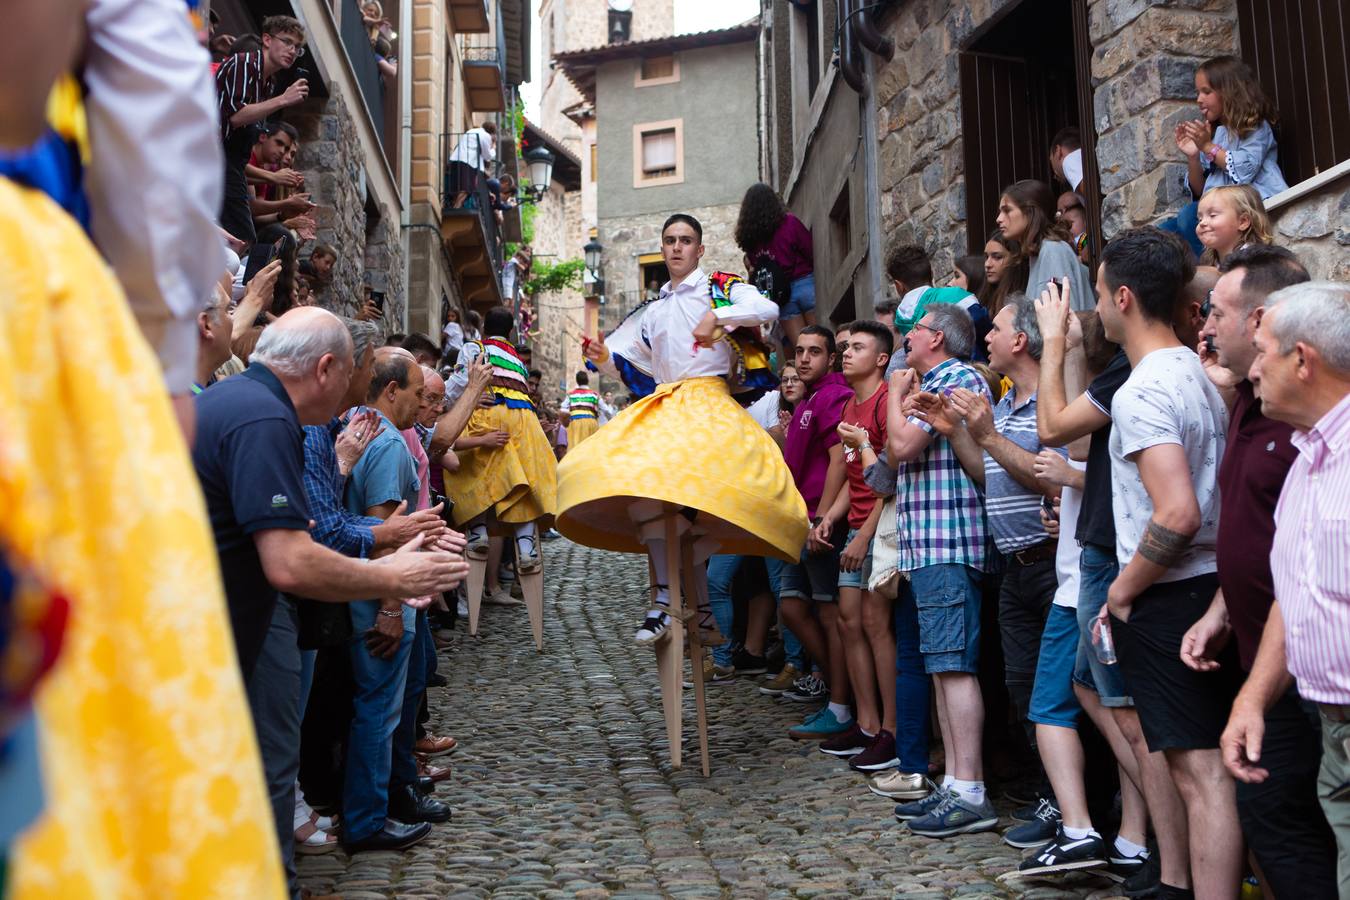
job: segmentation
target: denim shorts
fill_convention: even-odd
[[[1052,604],[1041,639],[1034,684],[1029,707],[1028,719],[1035,723],[1076,729],[1081,706],[1073,690],[1073,676],[1080,633],[1076,608]]]
[[[916,606],[919,625],[919,648],[924,660],[925,671],[930,674],[951,673],[977,673],[979,666],[981,591],[981,573],[961,564],[938,564],[911,571],[909,582],[902,582],[902,590],[910,594]]]
[[[779,315],[780,319],[785,319],[800,316],[815,309],[814,275],[811,273],[792,280],[790,287],[790,297],[781,309]]]
[[[1108,665],[1101,663],[1091,645],[1092,626],[1106,602],[1108,590],[1118,573],[1119,567],[1114,550],[1091,544],[1083,544],[1080,557],[1080,588],[1077,614],[1080,632],[1078,649],[1073,676],[1075,682],[1097,693],[1104,707],[1131,708],[1134,704],[1125,685],[1124,677],[1118,664]]]
[[[836,602],[839,579],[839,550],[837,544],[832,550],[818,553],[810,552],[804,549],[798,563],[792,564],[770,558],[766,558],[771,589],[777,598],[793,597],[821,602]],[[836,539],[840,532],[836,531]]]
[[[838,575],[838,587],[865,590],[870,580],[872,565],[872,542],[868,541],[867,552],[859,569],[849,572],[840,569]],[[843,547],[847,547],[857,534],[857,529],[849,528]]]

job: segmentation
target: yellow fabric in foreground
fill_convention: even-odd
[[[464,436],[477,436],[496,431],[505,431],[511,436],[504,447],[477,447],[457,452],[461,463],[457,471],[444,470],[444,484],[448,496],[454,500],[453,518],[459,526],[492,508],[499,523],[521,524],[543,518],[538,528],[545,530],[551,526],[557,500],[556,459],[535,413],[528,409],[514,409],[502,404],[475,410],[464,432]]]
[[[569,452],[583,441],[595,434],[599,427],[597,419],[593,418],[572,419],[567,427],[568,448]]]
[[[201,493],[167,397],[157,361],[140,334],[119,286],[77,225],[43,195],[0,181],[0,483],[0,532],[18,556],[71,599],[71,616],[63,653],[36,697],[47,804],[43,816],[12,848],[9,890],[12,898],[285,897],[285,884],[254,733],[236,660],[214,546]]]
[[[793,562],[798,559],[809,527],[805,506],[776,443],[731,397],[724,378],[704,377],[659,385],[654,393],[621,412],[579,448],[570,448],[559,466],[558,530],[570,539],[589,546],[625,552],[645,553],[629,515],[629,506],[637,499],[659,500],[700,511],[694,523],[720,541],[719,552],[778,557]]]

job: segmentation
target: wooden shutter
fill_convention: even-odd
[[[1258,78],[1280,116],[1275,126],[1279,147],[1279,161],[1287,183],[1295,184],[1350,158],[1350,64],[1346,63],[1350,45],[1350,10],[1344,0],[1237,0],[1238,20],[1243,59],[1256,70]]]

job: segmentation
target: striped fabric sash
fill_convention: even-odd
[[[757,331],[745,330],[727,334],[726,339],[735,357],[734,371],[728,374],[733,393],[757,388],[767,390],[772,389],[777,378],[770,364],[770,350],[758,337]],[[734,285],[747,283],[738,275],[722,272],[714,272],[709,277],[710,304],[713,310],[732,305],[731,294]]]
[[[511,344],[496,338],[486,338],[481,342],[487,359],[493,368],[493,376],[490,389],[499,400],[511,408],[520,408],[535,409],[529,397],[527,381],[528,371],[523,364]]]

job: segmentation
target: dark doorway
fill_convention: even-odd
[[[659,291],[660,287],[670,280],[669,272],[664,262],[658,262],[640,263],[640,281],[641,287],[638,302],[647,299],[653,290]]]
[[[1049,160],[1049,141],[1061,127],[1077,126],[1083,139],[1084,182],[1081,191],[1087,201],[1089,226],[1094,256],[1100,248],[1100,202],[1092,127],[1092,98],[1090,79],[1091,46],[1087,35],[1086,0],[1025,0],[977,32],[960,54],[959,63],[969,253],[982,253],[986,238],[994,228],[1001,189],[1019,179],[1034,178],[1051,184],[1057,193],[1068,188],[1055,182]]]

